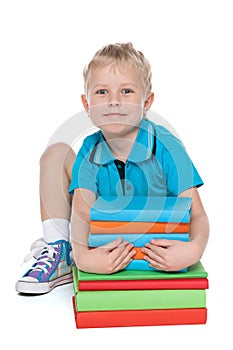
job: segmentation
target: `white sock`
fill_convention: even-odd
[[[52,219],[48,219],[42,222],[43,234],[45,242],[49,243],[50,242],[54,242],[58,240],[64,240],[69,241],[70,232],[69,225],[69,221],[65,219],[53,218]]]

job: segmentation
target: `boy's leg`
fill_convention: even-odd
[[[40,159],[40,201],[41,217],[44,237],[46,242],[52,242],[58,239],[64,239],[69,240],[69,224],[71,212],[71,197],[68,192],[68,190],[71,180],[72,167],[76,156],[73,150],[67,145],[63,143],[58,143],[48,147]]]
[[[16,284],[16,290],[23,293],[44,293],[48,292],[58,285],[64,284],[72,281],[70,257],[69,230],[69,223],[71,212],[71,197],[68,193],[69,183],[70,185],[72,167],[76,157],[74,151],[67,145],[63,143],[58,143],[50,146],[46,149],[40,160],[40,203],[43,232],[44,239],[36,241],[33,247],[34,256],[38,259],[36,262]]]
[[[50,146],[46,149],[40,160],[40,195],[41,217],[42,221],[54,218],[64,219],[69,221],[71,212],[71,197],[68,193],[69,183],[70,185],[72,167],[76,156],[73,150],[69,146],[64,143],[58,143]]]

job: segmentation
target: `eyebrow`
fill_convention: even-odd
[[[94,89],[98,87],[106,87],[109,85],[105,84],[97,83],[99,84],[95,84],[93,87]]]
[[[136,89],[138,86],[131,82],[127,82],[125,83],[121,83],[120,86],[128,86],[130,85],[135,87]],[[108,85],[106,84],[97,83],[99,84],[95,84],[93,87],[94,89],[98,87],[108,87]]]

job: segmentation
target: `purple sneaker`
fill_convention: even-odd
[[[73,282],[72,273],[72,269],[70,255],[70,243],[64,240],[59,240],[55,242],[51,243],[47,243],[40,239],[35,242],[32,246],[32,251],[29,257],[34,256],[37,260],[28,271],[24,274],[22,278],[17,281],[16,286],[16,291],[21,293],[32,294],[42,294],[47,293],[57,286]]]

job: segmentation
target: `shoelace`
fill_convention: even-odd
[[[58,247],[58,245],[50,245],[46,243],[43,239],[44,238],[41,238],[37,240],[32,244],[30,253],[24,258],[24,262],[28,261],[33,257],[38,260],[37,261],[31,269],[31,270],[35,271],[35,270],[39,271],[43,270],[47,275],[48,272],[48,268],[52,268],[52,262],[57,261],[54,257],[54,255],[60,254],[54,249]],[[44,257],[42,256],[45,255]]]

